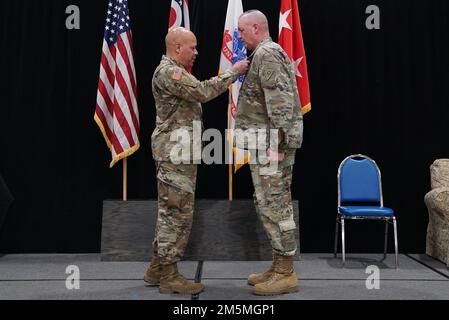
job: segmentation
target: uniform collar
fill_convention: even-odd
[[[255,52],[262,46],[267,43],[270,42],[272,42],[272,40],[270,36],[268,36],[268,37],[261,41],[258,45],[254,51]]]
[[[178,62],[166,55],[163,55],[162,58],[162,60],[176,66],[180,67],[184,69],[186,69],[182,64]]]

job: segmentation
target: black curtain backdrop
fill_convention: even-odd
[[[4,220],[6,219],[6,216],[9,208],[14,199],[0,173],[0,232],[1,232]]]
[[[449,67],[449,2],[445,0],[344,0],[300,0],[299,4],[311,86],[312,111],[305,116],[305,136],[303,148],[298,152],[292,189],[293,197],[299,200],[302,252],[332,252],[337,198],[336,174],[339,163],[349,154],[364,153],[376,160],[382,172],[385,205],[397,211],[400,251],[405,252],[424,252],[428,218],[423,198],[430,188],[429,166],[435,159],[449,157],[449,113],[448,109]],[[96,97],[102,41],[107,4],[107,0],[1,0],[0,5],[0,64],[1,68],[0,171],[15,198],[0,236],[0,252],[100,252],[102,199],[121,199],[121,164],[109,170],[110,154],[93,119]],[[170,0],[153,1],[129,0],[135,52],[141,127],[139,151],[129,158],[129,198],[134,199],[156,199],[155,169],[150,148],[150,137],[155,121],[154,103],[151,91],[151,76],[165,50],[163,42],[167,29]],[[217,74],[227,0],[190,0],[191,26],[198,38],[200,54],[193,71],[198,78],[203,80]],[[383,225],[374,222],[348,223],[348,252],[381,252],[383,239]],[[197,198],[227,199],[227,165],[202,165],[199,170]],[[226,129],[227,94],[203,106],[205,128]],[[256,8],[267,14],[273,39],[277,40],[280,0],[243,0],[244,10]],[[253,188],[247,166],[234,177],[235,198],[252,198]],[[381,30],[370,30],[365,27],[366,7],[372,3],[380,8]],[[67,30],[65,8],[70,5],[78,5],[81,12],[81,30]]]

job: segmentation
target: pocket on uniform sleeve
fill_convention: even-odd
[[[281,232],[285,232],[289,231],[297,229],[296,228],[296,224],[292,216],[291,218],[279,222],[279,227]]]

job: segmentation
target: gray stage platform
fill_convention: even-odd
[[[272,252],[271,247],[263,227],[256,214],[254,205],[252,200],[244,200],[238,199],[231,202],[227,200],[196,200],[194,218],[192,229],[185,255],[186,260],[225,260],[241,261],[252,260],[261,261],[271,259]],[[157,201],[152,200],[132,201],[120,201],[108,200],[103,202],[103,210],[101,256],[103,261],[147,261],[151,255],[151,243],[154,237],[155,224],[157,219]],[[298,227],[295,233],[299,249],[300,248],[299,233],[298,201],[293,201],[294,218]]]
[[[0,257],[0,299],[25,300],[31,299],[70,300],[161,300],[188,300],[195,298],[202,300],[268,300],[272,299],[293,300],[355,300],[364,299],[373,300],[410,299],[415,300],[440,299],[449,300],[449,270],[441,263],[424,255],[400,255],[400,268],[396,270],[394,266],[394,255],[389,255],[386,260],[382,260],[382,255],[364,254],[349,254],[345,269],[341,267],[341,260],[333,258],[332,254],[302,254],[302,260],[295,262],[300,281],[300,292],[274,297],[258,297],[251,295],[251,288],[246,283],[246,277],[249,273],[265,269],[271,263],[267,261],[206,261],[202,263],[194,261],[184,261],[180,263],[180,271],[193,280],[196,274],[201,274],[200,281],[206,285],[206,290],[197,297],[178,295],[160,295],[156,287],[146,286],[141,278],[147,266],[147,262],[102,262],[100,254],[82,254],[80,255],[5,255]],[[65,283],[67,277],[66,268],[71,264],[80,267],[80,290],[67,290]],[[367,277],[366,266],[377,265],[380,271],[380,289],[368,290],[365,285]]]

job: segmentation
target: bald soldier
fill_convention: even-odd
[[[197,167],[193,162],[197,160],[194,153],[190,153],[190,159],[185,163],[186,158],[179,164],[171,159],[171,153],[177,145],[177,141],[171,141],[171,135],[181,131],[189,134],[190,147],[198,141],[193,141],[193,122],[202,122],[202,112],[201,103],[209,101],[227,90],[229,85],[237,79],[239,75],[247,72],[249,62],[245,60],[235,64],[233,68],[216,77],[201,82],[188,72],[188,68],[192,67],[198,54],[196,36],[186,29],[180,27],[170,30],[166,37],[166,53],[154,73],[152,81],[152,90],[155,101],[156,113],[156,127],[152,135],[152,151],[157,169],[158,197],[158,214],[153,247],[153,256],[149,267],[144,276],[146,282],[155,285],[159,284],[159,293],[172,293],[193,294],[201,292],[205,287],[200,283],[194,283],[186,279],[178,272],[177,263],[183,256],[189,236],[193,219],[194,199],[196,183]]]
[[[264,144],[249,145],[236,134],[236,147],[249,149],[251,155],[255,156],[256,161],[251,161],[250,168],[255,191],[254,195],[256,210],[271,243],[273,255],[273,263],[266,272],[249,275],[248,284],[254,285],[253,293],[257,295],[274,295],[298,291],[298,279],[292,262],[297,248],[295,237],[296,225],[293,216],[293,208],[290,188],[292,180],[292,172],[296,150],[301,147],[303,130],[302,118],[295,76],[291,61],[282,48],[270,39],[267,19],[261,11],[251,10],[241,14],[238,23],[239,37],[249,51],[253,51],[250,67],[239,93],[235,129],[242,132],[253,130],[259,132],[266,132],[267,136]]]

